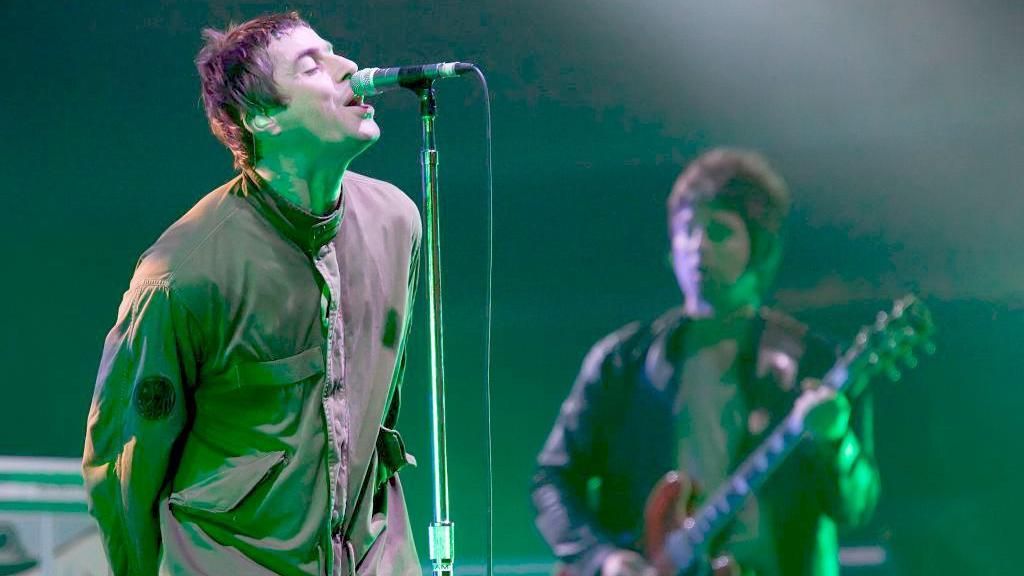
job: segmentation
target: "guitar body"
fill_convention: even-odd
[[[686,516],[692,511],[693,498],[692,483],[684,476],[677,472],[669,472],[661,479],[652,491],[645,507],[644,519],[645,531],[645,555],[659,576],[675,576],[679,573],[675,565],[669,557],[665,545],[668,537],[671,533],[680,529]],[[698,557],[695,562],[695,568],[682,574],[686,576],[740,576],[739,566],[729,555],[716,557],[713,561]],[[701,554],[700,550],[695,550],[694,554]]]

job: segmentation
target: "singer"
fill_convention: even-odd
[[[205,111],[213,134],[232,152],[238,175],[204,197],[142,254],[105,342],[87,426],[83,470],[92,514],[97,518],[114,575],[266,575],[420,574],[398,472],[411,459],[395,429],[418,266],[420,220],[415,204],[393,185],[348,171],[349,163],[380,137],[373,109],[353,94],[349,80],[358,66],[340,55],[294,12],[261,17],[221,31],[208,29],[197,62]]]

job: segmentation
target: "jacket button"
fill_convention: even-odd
[[[325,258],[327,255],[329,249],[327,245],[325,245],[320,248],[318,254],[320,259],[321,258]]]

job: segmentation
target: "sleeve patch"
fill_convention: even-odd
[[[399,321],[399,317],[398,313],[394,308],[390,308],[385,319],[385,324],[382,336],[382,344],[389,348],[394,349],[398,341]]]
[[[162,420],[167,418],[171,413],[176,400],[175,390],[169,379],[163,376],[150,376],[137,383],[133,393],[133,405],[142,417],[148,420]]]

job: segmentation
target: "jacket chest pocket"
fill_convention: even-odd
[[[223,377],[227,385],[237,388],[254,387],[279,387],[301,382],[307,379],[324,373],[324,354],[322,348],[318,345],[297,354],[287,357],[270,361],[239,364],[231,367]]]
[[[311,401],[317,390],[314,385],[322,381],[325,372],[323,352],[319,345],[294,355],[269,361],[236,364],[220,375],[204,382],[206,394],[196,397],[196,407],[203,424],[215,425],[219,428],[227,427],[234,430],[262,430],[265,426],[280,427],[301,416]]]

